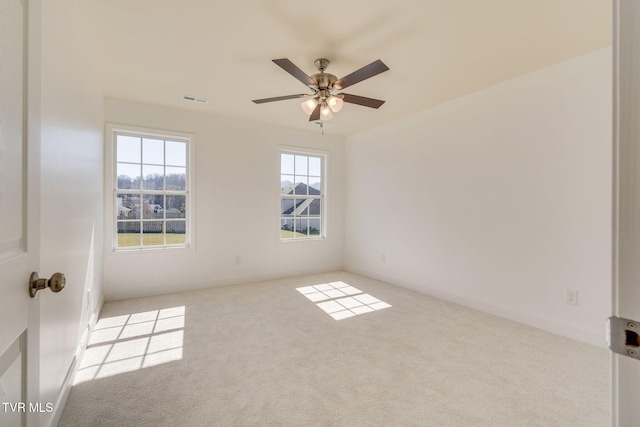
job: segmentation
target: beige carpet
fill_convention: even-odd
[[[373,280],[344,272],[326,274],[109,303],[105,304],[59,426],[490,426],[609,426],[608,351]]]

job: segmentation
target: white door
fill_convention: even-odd
[[[27,57],[38,54],[26,48],[27,41],[32,29],[30,22],[27,0],[0,0],[0,130],[0,403],[0,426],[37,425],[37,411],[30,411],[29,402],[38,402],[38,301],[28,295],[28,280],[31,272],[37,271],[39,259],[38,237],[39,233],[39,148],[37,115],[33,118],[31,113],[38,110],[29,101],[33,99],[37,105],[37,80],[33,86],[27,70]]]
[[[614,54],[614,160],[614,226],[613,300],[612,316],[640,321],[640,3],[636,0],[615,0],[614,5],[613,50]],[[613,393],[612,426],[640,426],[640,360],[612,353],[612,389]],[[626,340],[624,351],[636,355],[640,353],[634,333],[640,334],[640,323],[628,325],[624,321],[626,332],[621,336]]]

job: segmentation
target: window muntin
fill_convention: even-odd
[[[323,174],[325,157],[319,154],[301,153],[282,151],[281,156],[281,181],[280,234],[281,240],[286,241],[320,238],[324,237],[324,179]]]
[[[146,249],[170,247],[185,247],[189,245],[189,204],[191,196],[189,192],[189,171],[188,158],[190,138],[168,137],[122,132],[114,132],[115,159],[114,194],[114,249],[119,250]]]

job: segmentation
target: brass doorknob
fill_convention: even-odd
[[[39,278],[38,274],[37,272],[33,272],[30,277],[29,282],[29,293],[32,298],[35,298],[38,292],[48,287],[52,290],[51,291],[56,293],[62,291],[64,288],[66,283],[66,279],[64,274],[59,272],[52,275],[50,279]]]

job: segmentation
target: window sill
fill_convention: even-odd
[[[111,252],[112,255],[135,254],[157,254],[165,252],[184,251],[193,251],[196,249],[191,245],[187,245],[183,246],[173,246],[159,247],[137,248],[126,249],[124,248],[112,249]]]
[[[318,237],[316,238],[309,238],[301,239],[303,238],[297,239],[279,239],[279,242],[287,244],[290,243],[310,242],[314,242],[326,240],[326,237]]]

